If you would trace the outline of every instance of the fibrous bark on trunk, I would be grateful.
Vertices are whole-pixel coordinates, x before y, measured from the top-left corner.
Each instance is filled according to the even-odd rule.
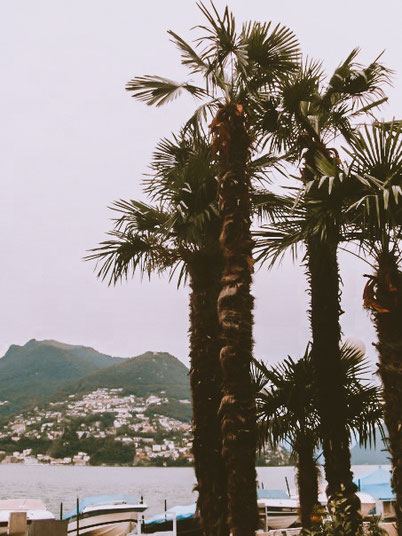
[[[379,254],[377,275],[372,281],[375,287],[374,299],[369,300],[366,293],[366,307],[373,309],[374,321],[378,337],[379,371],[383,385],[384,407],[384,418],[389,437],[388,442],[392,460],[392,484],[396,497],[396,511],[398,530],[398,534],[402,534],[402,274],[399,270],[398,258],[395,252],[384,250]]]
[[[341,332],[339,318],[341,313],[340,308],[339,268],[337,258],[337,242],[336,229],[327,229],[327,236],[324,241],[318,234],[308,239],[307,250],[308,276],[310,281],[311,307],[310,313],[312,336],[312,348],[311,353],[317,388],[318,411],[320,415],[322,444],[325,461],[325,475],[328,483],[327,492],[329,499],[333,499],[336,495],[341,495],[345,498],[357,526],[360,520],[359,512],[360,502],[356,494],[357,488],[353,481],[350,456],[350,439],[346,424],[346,400],[344,392],[345,379],[342,371],[340,355],[340,344]]]
[[[310,316],[312,339],[311,355],[317,390],[317,400],[321,426],[321,437],[325,462],[325,474],[328,485],[326,490],[329,500],[341,495],[346,499],[352,519],[352,530],[356,530],[361,521],[360,510],[360,501],[356,494],[357,488],[353,481],[353,474],[351,470],[350,447],[350,439],[346,424],[347,409],[344,388],[345,379],[342,372],[340,348],[341,336],[340,317],[341,313],[340,300],[340,279],[337,252],[339,240],[339,232],[336,221],[329,220],[320,224],[320,229],[316,230],[312,229],[310,236],[306,243],[307,274],[311,301]],[[333,152],[317,142],[312,144],[305,154],[305,167],[302,171],[303,180],[318,180],[314,174],[316,153],[321,151],[329,160],[334,158]],[[315,201],[321,201],[321,192],[317,186],[311,189],[307,199],[311,202],[309,209],[311,220],[314,221]]]
[[[218,300],[218,317],[221,328],[222,346],[220,355],[223,396],[220,409],[222,425],[222,451],[227,473],[228,517],[229,526],[233,536],[254,536],[258,521],[255,460],[256,456],[256,409],[250,371],[252,352],[253,299],[250,290],[253,268],[250,226],[250,186],[246,171],[250,148],[250,139],[246,129],[243,107],[238,104],[228,104],[219,110],[211,126],[214,141],[213,145],[219,161],[219,209],[222,220],[220,244],[224,262],[220,294]]]
[[[219,359],[221,345],[216,304],[218,298],[222,268],[221,258],[219,254],[211,255],[200,253],[194,256],[190,269],[190,358],[191,362],[190,373],[193,413],[193,451],[198,493],[199,493],[198,504],[202,531],[205,536],[228,536],[227,513],[226,475],[221,451],[222,447],[220,421],[218,414],[221,398],[221,388],[222,378]]]
[[[312,524],[312,519],[314,508],[318,507],[318,481],[319,473],[315,456],[314,442],[311,437],[304,434],[296,439],[295,448],[297,455],[296,471],[297,469],[297,483],[299,496],[300,518],[303,529],[310,529]]]

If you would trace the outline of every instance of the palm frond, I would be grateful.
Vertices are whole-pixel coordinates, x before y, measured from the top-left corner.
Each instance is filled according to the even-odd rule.
[[[126,231],[137,233],[146,232],[156,232],[161,229],[165,230],[172,225],[175,216],[159,207],[150,205],[144,202],[132,200],[127,201],[120,200],[113,203],[110,208],[117,214],[115,220],[115,229],[120,231],[123,226]]]
[[[216,94],[219,90],[226,101],[230,100],[240,73],[244,73],[248,62],[247,54],[245,48],[238,38],[234,16],[227,6],[221,16],[211,0],[211,12],[201,1],[197,5],[204,16],[206,20],[206,24],[196,26],[196,29],[202,32],[202,35],[195,40],[197,47],[203,47],[201,53],[202,59],[210,66],[204,74],[207,87]]]
[[[383,407],[381,393],[380,389],[376,386],[369,383],[367,379],[370,371],[370,364],[365,358],[363,351],[350,343],[345,343],[340,350],[342,372],[344,379],[344,388],[347,410],[347,425],[350,431],[362,446],[371,446],[375,442],[376,430],[382,431]]]
[[[256,158],[251,159],[248,163],[247,167],[246,172],[253,182],[258,182],[262,183],[271,182],[270,176],[274,170],[284,175],[284,171],[283,160],[279,157],[270,152],[266,153],[261,155]]]
[[[281,88],[283,105],[284,108],[288,113],[293,114],[301,111],[305,117],[315,113],[308,107],[307,103],[312,103],[316,101],[320,87],[321,82],[324,76],[321,62],[308,58],[301,62],[298,69],[293,76],[288,77]]]
[[[161,106],[178,98],[184,91],[199,99],[206,97],[207,93],[205,89],[185,82],[178,82],[165,78],[156,75],[152,76],[148,76],[136,77],[129,81],[126,86],[127,91],[132,92],[132,96],[150,106],[152,105]]]
[[[265,189],[258,188],[254,188],[251,197],[253,211],[257,216],[259,220],[269,221],[273,222],[283,218],[287,219],[294,205],[294,197],[288,197],[274,193]]]
[[[100,243],[99,247],[90,250],[90,254],[84,258],[88,261],[96,261],[96,267],[97,277],[103,281],[107,280],[109,285],[114,285],[139,271],[141,275],[148,274],[148,276],[154,271],[163,271],[167,269],[173,261],[175,256],[174,252],[166,248],[150,236],[114,231],[109,234],[114,238]]]
[[[217,206],[217,194],[216,165],[213,160],[211,147],[206,138],[193,131],[184,129],[178,136],[174,136],[170,139],[165,138],[159,142],[153,156],[151,167],[153,173],[145,179],[145,190],[152,199],[159,202],[168,209],[173,218],[172,231],[178,240],[201,247],[202,243],[206,244],[216,239],[218,233],[219,221]]]
[[[192,115],[185,124],[184,129],[194,131],[199,135],[203,135],[203,126],[209,124],[212,119],[215,115],[219,107],[221,101],[217,98],[211,98],[211,99],[197,107]]]
[[[278,221],[272,224],[262,226],[259,230],[254,233],[256,244],[255,250],[256,256],[256,261],[262,264],[268,263],[268,268],[272,268],[276,263],[282,260],[287,251],[290,251],[293,260],[298,258],[299,251],[302,247],[307,237],[304,220],[300,218],[293,218],[292,220],[284,221]]]
[[[346,150],[352,160],[351,170],[357,180],[361,182],[360,194],[349,209],[355,218],[366,231],[366,238],[370,237],[374,240],[382,240],[382,237],[390,236],[394,233],[399,234],[402,227],[402,204],[400,200],[402,196],[402,127],[395,128],[376,124],[370,128],[366,127],[355,135],[351,144],[351,148]]]
[[[388,102],[388,97],[385,96],[381,98],[376,100],[372,102],[355,111],[351,114],[351,117],[356,117],[370,113],[371,116],[371,110],[381,107],[384,103]]]
[[[256,386],[257,419],[262,443],[268,443],[274,446],[283,441],[287,441],[293,449],[300,435],[308,435],[316,446],[319,442],[318,429],[318,414],[315,408],[311,369],[310,346],[309,344],[304,355],[300,360],[295,361],[289,356],[278,364],[268,367],[263,361],[253,360],[254,382]]]
[[[272,28],[272,23],[249,22],[243,25],[240,38],[245,45],[247,51],[248,61],[248,76],[251,76],[251,86],[262,87],[266,85],[270,86],[279,80],[284,78],[297,69],[297,65],[300,55],[300,48],[299,43],[294,33],[288,28],[279,24]]]
[[[326,92],[323,97],[323,104],[328,105],[336,94],[342,99],[350,99],[360,105],[364,104],[368,105],[385,97],[384,92],[384,86],[390,84],[392,71],[384,66],[380,61],[382,54],[375,59],[372,63],[367,66],[363,66],[355,61],[360,50],[356,48],[349,55],[346,59],[335,71],[329,82]]]
[[[278,364],[268,367],[263,361],[253,360],[253,376],[255,385],[259,433],[261,444],[268,443],[274,446],[283,441],[288,441],[293,450],[297,449],[298,438],[307,436],[316,447],[320,444],[321,432],[317,393],[317,389],[311,355],[311,346],[308,345],[302,358],[295,362],[290,356]],[[347,409],[347,426],[351,435],[355,436],[361,445],[370,445],[375,441],[376,431],[382,432],[382,405],[381,394],[378,388],[367,381],[369,366],[361,350],[350,344],[344,344],[341,348],[341,363]]]
[[[211,67],[206,60],[203,59],[202,55],[197,54],[197,53],[192,47],[173,31],[169,29],[168,33],[171,37],[172,42],[177,46],[181,53],[182,60],[182,64],[189,68],[192,75],[193,74],[200,73],[204,75],[209,72]]]

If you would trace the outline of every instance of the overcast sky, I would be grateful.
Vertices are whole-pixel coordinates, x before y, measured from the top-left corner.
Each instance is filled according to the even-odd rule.
[[[188,98],[156,111],[131,99],[124,89],[125,82],[135,75],[158,74],[180,79],[185,75],[166,33],[169,28],[190,39],[189,28],[203,21],[193,0],[149,1],[123,0],[2,0],[0,8],[1,75],[0,94],[1,121],[0,262],[0,355],[13,343],[22,344],[32,338],[53,338],[64,342],[88,345],[111,355],[134,356],[147,350],[168,351],[187,362],[188,299],[186,290],[177,291],[175,284],[155,277],[150,283],[135,279],[111,289],[95,279],[92,265],[81,261],[87,249],[96,245],[111,227],[107,206],[115,199],[141,197],[141,182],[157,140],[180,127],[195,105]],[[384,117],[402,116],[401,0],[339,0],[335,2],[283,0],[274,2],[263,0],[236,0],[229,3],[239,22],[250,19],[279,22],[289,26],[298,34],[304,53],[322,59],[329,72],[356,46],[362,47],[361,61],[369,61],[385,48],[384,62],[396,72],[389,104],[383,110]],[[256,274],[253,292],[256,297],[255,326],[256,355],[272,361],[289,354],[301,355],[308,339],[304,270],[288,261],[269,273],[264,269]],[[362,339],[369,348],[374,337],[367,314],[362,310],[361,297],[367,266],[350,256],[341,255],[345,336]],[[226,4],[221,0],[215,0],[220,9]]]

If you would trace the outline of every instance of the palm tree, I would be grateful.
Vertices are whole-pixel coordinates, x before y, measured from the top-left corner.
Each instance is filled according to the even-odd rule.
[[[261,361],[255,361],[257,395],[256,394],[260,441],[261,447],[268,443],[273,449],[283,442],[287,442],[296,456],[296,466],[298,487],[299,491],[301,520],[303,528],[310,528],[313,509],[318,505],[318,480],[319,474],[315,454],[319,441],[317,436],[318,418],[312,385],[310,347],[308,346],[302,359],[295,362],[290,356],[279,364],[269,368]]]
[[[303,185],[295,200],[297,207],[289,211],[289,219],[279,223],[279,227],[265,229],[260,242],[262,258],[275,259],[286,248],[302,240],[306,249],[305,259],[310,295],[310,315],[312,338],[312,359],[317,383],[326,477],[328,484],[327,492],[330,497],[343,493],[355,511],[357,520],[358,501],[350,463],[349,442],[346,424],[347,409],[342,387],[342,372],[340,360],[340,283],[337,250],[342,234],[342,226],[345,219],[344,202],[355,186],[349,182],[345,185],[337,151],[329,145],[340,133],[347,142],[354,137],[354,119],[368,114],[386,100],[381,86],[388,80],[389,73],[377,59],[365,68],[355,62],[358,51],[354,50],[337,69],[326,85],[320,64],[313,62],[302,63],[298,72],[290,76],[282,86],[280,94],[261,105],[258,123],[266,132],[266,142],[272,147],[286,152],[290,162],[300,165],[300,178]]]
[[[218,242],[220,226],[216,205],[217,181],[210,148],[205,138],[188,130],[172,140],[164,139],[159,143],[153,157],[152,174],[146,181],[146,190],[154,205],[136,201],[118,201],[111,208],[118,214],[111,239],[101,243],[88,258],[100,262],[98,276],[114,284],[134,273],[148,273],[166,271],[179,274],[178,285],[188,279],[190,288],[190,378],[193,408],[193,453],[199,495],[198,504],[203,532],[209,535],[226,536],[228,532],[226,517],[226,479],[221,453],[221,436],[218,412],[221,399],[221,373],[219,361],[219,354],[221,347],[216,305],[219,292],[222,263]]]
[[[262,445],[268,443],[275,448],[280,442],[287,442],[296,457],[297,482],[299,495],[301,520],[304,529],[311,528],[313,511],[318,505],[318,487],[319,471],[317,465],[316,452],[322,444],[321,426],[317,401],[317,387],[314,381],[311,347],[308,345],[303,357],[296,362],[289,356],[280,363],[269,368],[261,361],[255,361],[256,375],[258,420]],[[353,434],[363,446],[375,440],[375,427],[381,428],[382,409],[378,388],[368,383],[365,377],[369,367],[363,353],[356,347],[344,344],[341,349],[341,363],[344,393],[347,403],[347,426],[349,434]]]
[[[198,504],[203,532],[209,535],[224,535],[228,533],[227,518],[225,469],[222,459],[220,421],[218,412],[222,397],[219,355],[221,347],[220,332],[216,305],[219,293],[222,270],[222,260],[219,244],[220,220],[216,204],[217,190],[216,169],[212,161],[211,148],[199,131],[186,128],[179,136],[162,140],[154,153],[151,176],[145,181],[145,190],[154,205],[138,201],[118,201],[112,207],[117,215],[114,229],[110,234],[112,238],[100,244],[87,258],[100,262],[98,276],[114,284],[137,272],[150,275],[154,272],[168,271],[172,275],[178,272],[178,284],[190,283],[190,378],[193,407],[193,455],[199,495]],[[253,190],[253,205],[260,216],[267,211],[280,214],[281,206],[276,197],[255,186]],[[247,173],[260,185],[268,166],[275,164],[275,160],[266,155],[250,162]]]
[[[272,95],[281,79],[294,69],[294,63],[298,56],[298,44],[292,32],[280,26],[271,29],[271,24],[248,23],[238,33],[233,15],[226,8],[222,18],[212,3],[211,13],[201,2],[199,7],[206,19],[206,24],[199,27],[203,34],[197,41],[198,52],[173,32],[169,33],[182,54],[182,62],[192,73],[202,77],[202,87],[188,82],[179,83],[156,76],[137,77],[130,81],[127,88],[138,99],[159,106],[175,98],[183,90],[204,101],[190,121],[194,126],[214,113],[211,125],[212,145],[218,165],[218,207],[222,222],[222,226],[219,240],[223,264],[220,293],[217,302],[222,344],[220,355],[223,395],[219,411],[222,431],[222,453],[226,465],[229,527],[234,536],[254,534],[257,522],[255,455],[256,446],[255,409],[250,372],[252,354],[253,298],[250,291],[253,268],[251,231],[251,186],[247,168],[250,158],[254,130],[253,111],[262,94]]]
[[[379,373],[384,387],[385,421],[389,436],[389,447],[392,458],[393,470],[392,482],[396,497],[396,511],[399,530],[402,533],[402,341],[402,285],[401,254],[399,243],[402,230],[402,207],[398,197],[402,195],[402,128],[395,123],[374,125],[371,129],[366,128],[356,138],[352,146],[351,155],[353,159],[351,172],[362,178],[361,196],[350,208],[354,224],[353,237],[360,245],[364,252],[374,258],[376,265],[374,274],[370,275],[364,293],[364,306],[371,311],[378,338],[377,348],[379,356]]]

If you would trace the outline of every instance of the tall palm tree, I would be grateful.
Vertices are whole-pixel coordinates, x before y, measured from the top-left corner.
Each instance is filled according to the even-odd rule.
[[[351,171],[363,179],[361,197],[350,207],[353,223],[353,238],[358,241],[364,252],[374,258],[376,265],[374,274],[370,275],[364,293],[364,306],[371,311],[378,338],[377,348],[379,356],[379,371],[384,388],[385,420],[389,436],[389,447],[392,458],[393,470],[392,482],[396,497],[396,511],[399,530],[402,534],[402,294],[402,278],[400,240],[402,233],[402,206],[399,198],[402,194],[402,128],[395,123],[374,125],[371,129],[366,128],[355,138],[351,151],[353,162]]]
[[[220,355],[223,395],[219,411],[222,425],[222,451],[227,473],[228,515],[230,529],[234,536],[253,535],[257,524],[255,453],[256,448],[255,409],[250,372],[252,354],[253,298],[250,291],[253,270],[251,226],[250,180],[246,170],[250,159],[254,131],[253,111],[262,94],[272,95],[281,79],[293,70],[298,56],[298,44],[292,32],[280,26],[271,29],[271,24],[248,23],[238,33],[234,17],[226,7],[222,17],[213,5],[210,13],[202,3],[198,5],[206,20],[206,24],[198,27],[203,35],[196,40],[198,51],[173,32],[168,32],[181,52],[182,62],[192,73],[202,77],[202,87],[188,82],[180,83],[154,76],[137,77],[130,81],[127,88],[134,96],[150,105],[161,105],[173,99],[183,90],[204,101],[190,121],[195,125],[210,115],[214,116],[211,124],[212,144],[218,166],[218,208],[223,223],[219,240],[223,264],[220,293],[217,302],[222,344]]]
[[[225,467],[222,460],[220,420],[218,412],[222,396],[221,385],[222,381],[219,357],[221,346],[220,331],[216,308],[222,272],[222,258],[219,246],[220,220],[217,208],[217,192],[216,167],[212,161],[211,147],[200,131],[186,128],[179,136],[162,140],[154,153],[150,176],[145,180],[145,190],[153,204],[136,201],[118,201],[112,207],[117,216],[111,238],[92,251],[88,258],[99,262],[98,276],[114,284],[136,273],[145,274],[167,271],[171,276],[178,272],[178,285],[188,282],[190,289],[190,378],[193,408],[193,455],[199,495],[198,503],[203,533],[220,536],[228,533]],[[281,207],[276,198],[256,185],[253,189],[253,204],[259,216],[266,211],[279,214]],[[256,183],[260,184],[269,166],[276,161],[265,155],[250,162],[247,172]]]
[[[283,442],[287,442],[295,455],[301,519],[303,529],[311,528],[313,510],[318,504],[318,483],[319,473],[316,461],[316,453],[322,442],[321,426],[317,401],[317,387],[314,382],[313,367],[310,344],[302,358],[295,362],[290,356],[278,364],[268,368],[263,362],[255,361],[256,372],[257,404],[260,433],[262,445],[268,443],[274,447]],[[369,367],[363,353],[354,346],[344,344],[341,349],[341,363],[344,395],[347,401],[347,426],[349,433],[354,435],[361,445],[365,446],[375,440],[375,431],[378,426],[382,431],[382,407],[378,387],[369,384],[366,377]]]
[[[137,272],[150,274],[154,272],[168,271],[172,275],[177,272],[179,285],[188,279],[190,288],[190,377],[193,413],[193,453],[199,495],[198,504],[203,532],[208,535],[225,536],[229,534],[226,517],[226,479],[221,453],[221,436],[218,412],[221,399],[221,375],[219,356],[221,346],[216,306],[222,271],[222,261],[218,243],[220,222],[216,206],[216,171],[212,161],[211,149],[205,138],[188,130],[172,140],[165,139],[160,142],[154,154],[152,166],[152,175],[146,180],[145,189],[152,201],[152,205],[136,201],[119,201],[112,206],[117,215],[111,239],[100,244],[88,258],[100,262],[98,276],[114,284]]]
[[[310,315],[312,338],[312,359],[317,382],[326,476],[328,484],[327,492],[330,497],[342,493],[355,511],[357,520],[358,501],[350,463],[349,442],[346,426],[346,401],[343,395],[340,356],[340,283],[337,251],[344,219],[344,197],[350,195],[349,182],[345,187],[338,152],[330,145],[339,134],[348,142],[354,137],[354,119],[366,115],[385,101],[382,85],[388,81],[389,73],[377,59],[365,68],[355,62],[358,50],[354,50],[338,68],[326,85],[320,64],[311,61],[301,63],[299,70],[282,85],[280,94],[264,103],[261,107],[258,122],[266,132],[266,141],[270,146],[286,152],[290,161],[300,167],[301,190],[295,201],[297,205],[303,201],[303,210],[290,210],[288,222],[281,222],[281,230],[267,229],[261,244],[263,251],[262,256],[275,256],[277,252],[302,240],[306,249],[305,261],[310,293]]]

